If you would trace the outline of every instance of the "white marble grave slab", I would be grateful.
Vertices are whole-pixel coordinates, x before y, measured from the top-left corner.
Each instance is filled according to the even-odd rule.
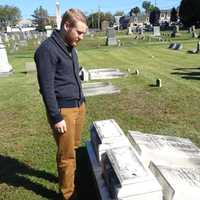
[[[150,169],[158,180],[161,185],[163,189],[163,193],[164,197],[165,200],[196,200],[200,199],[200,168],[175,168],[159,165],[158,166],[151,162],[149,167]]]
[[[136,131],[129,131],[128,133],[128,137],[133,146],[141,156],[141,157],[144,162],[146,166],[148,166],[150,161],[152,161],[158,164],[170,166],[182,166],[187,167],[196,166],[200,166],[200,149],[188,139],[187,138],[183,138],[171,136],[157,135],[151,134],[147,134]]]
[[[109,120],[105,120],[97,121],[93,122],[90,132],[91,134],[91,142],[93,146],[98,161],[101,161],[102,154],[106,152],[105,151],[111,148],[114,148],[122,146],[132,146],[122,130],[119,126],[115,121],[114,119],[107,119]]]
[[[114,148],[106,151],[106,154],[102,157],[103,172],[103,176],[107,185],[107,186],[112,198],[117,199],[138,199],[149,200],[149,199],[158,200],[156,199],[162,200],[162,190],[160,185],[151,172],[143,166],[143,165],[133,148],[129,146]]]
[[[84,83],[82,84],[83,92],[85,96],[91,96],[102,95],[109,94],[120,93],[120,89],[117,87],[109,83],[98,82],[92,83]]]
[[[125,77],[127,76],[127,73],[122,72],[118,69],[110,68],[102,68],[98,69],[94,69],[88,70],[89,75],[89,79],[92,80],[107,79],[111,79]]]

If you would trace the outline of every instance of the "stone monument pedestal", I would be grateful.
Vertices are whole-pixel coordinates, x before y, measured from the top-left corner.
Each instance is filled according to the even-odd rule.
[[[11,65],[10,65],[8,61],[7,54],[5,46],[1,43],[1,40],[0,43],[0,76],[9,75],[11,72],[12,74],[13,69]]]

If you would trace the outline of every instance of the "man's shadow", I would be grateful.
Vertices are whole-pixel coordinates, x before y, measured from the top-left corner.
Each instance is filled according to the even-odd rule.
[[[28,190],[32,191],[38,195],[39,195],[50,200],[55,200],[60,199],[59,194],[55,191],[49,189],[38,183],[33,182],[29,179],[25,177],[30,176],[41,178],[46,180],[57,184],[58,181],[56,177],[50,173],[43,171],[34,169],[24,163],[21,162],[14,158],[2,155],[0,155],[0,184],[3,183],[16,187],[23,187]],[[77,162],[77,166],[76,177],[75,181],[76,189],[78,195],[77,200],[94,199],[98,199],[98,194],[95,183],[90,164],[89,159],[87,152],[86,147],[81,147],[76,150]]]
[[[77,164],[77,168],[75,181],[75,185],[77,194],[77,199],[75,200],[83,200],[90,199],[94,200],[99,199],[98,196],[99,196],[98,191],[92,170],[91,164],[90,163],[89,158],[86,147],[79,147],[76,152]]]
[[[28,190],[30,190],[41,196],[46,198],[52,200],[58,199],[58,193],[52,190],[48,189],[42,185],[38,183],[33,182],[24,176],[32,176],[45,179],[51,182],[57,182],[57,178],[53,175],[47,172],[39,170],[34,169],[27,165],[17,160],[17,159],[2,155],[0,155],[0,183],[5,183],[9,185],[11,185],[15,187],[23,187]]]

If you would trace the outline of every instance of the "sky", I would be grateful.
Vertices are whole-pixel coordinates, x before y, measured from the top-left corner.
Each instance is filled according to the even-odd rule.
[[[123,11],[127,14],[130,10],[130,9],[135,7],[136,6],[140,7],[142,10],[142,4],[143,0],[59,0],[61,8],[61,12],[64,13],[66,9],[73,8],[78,8],[82,10],[87,14],[90,14],[94,12],[97,12],[99,8],[102,12],[108,12],[108,11],[114,14],[117,11]],[[0,0],[0,5],[6,5],[15,6],[19,8],[21,12],[22,18],[26,19],[31,18],[31,16],[36,8],[37,8],[41,5],[43,8],[47,9],[49,15],[51,16],[55,15],[55,4],[56,0]],[[180,5],[181,0],[149,0],[152,4],[156,5],[161,9],[171,9],[172,7],[176,7]]]

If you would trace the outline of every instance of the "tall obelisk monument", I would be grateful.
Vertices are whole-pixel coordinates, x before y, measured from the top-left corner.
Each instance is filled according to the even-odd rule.
[[[59,0],[56,0],[56,17],[57,29],[60,29],[61,21],[61,12]]]

